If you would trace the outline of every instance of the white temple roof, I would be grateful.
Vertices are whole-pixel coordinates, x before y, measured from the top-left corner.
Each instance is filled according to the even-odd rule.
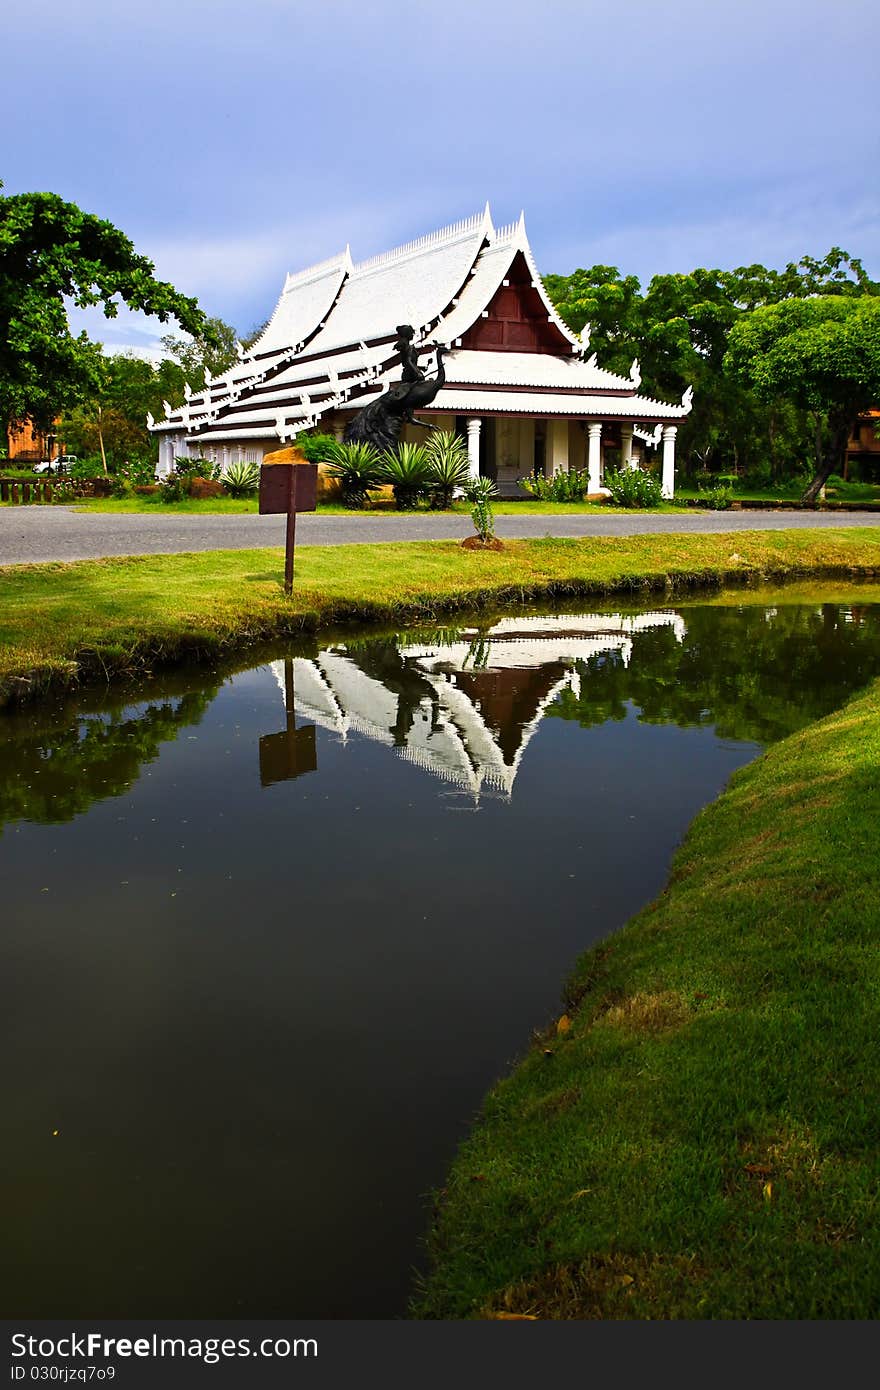
[[[379,256],[354,264],[349,248],[326,261],[287,276],[266,331],[240,362],[149,427],[155,431],[186,432],[193,441],[288,439],[318,423],[330,411],[360,409],[400,377],[400,364],[393,345],[399,323],[413,325],[417,350],[437,341],[452,347],[445,360],[447,383],[430,408],[435,412],[629,417],[635,420],[680,419],[689,407],[637,396],[638,376],[622,377],[599,368],[594,356],[584,362],[588,331],[579,337],[561,320],[545,290],[534,261],[523,219],[496,230],[487,205],[483,212]],[[453,347],[489,311],[488,307],[519,256],[514,280],[538,296],[533,302],[553,327],[549,341],[559,344],[559,351],[513,352]],[[484,391],[455,389],[470,385],[486,387]]]
[[[266,329],[251,350],[252,355],[259,355],[275,349],[294,347],[305,342],[318,328],[329,313],[352,266],[350,251],[346,246],[345,251],[332,258],[294,274],[288,274],[284,287]]]

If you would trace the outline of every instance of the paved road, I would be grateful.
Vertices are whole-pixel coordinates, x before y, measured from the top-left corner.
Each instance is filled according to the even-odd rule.
[[[0,507],[0,564],[18,564],[146,554],[256,548],[283,545],[285,518],[277,516],[241,515],[167,515],[87,513],[64,507]],[[880,513],[718,512],[694,511],[683,515],[636,513],[629,515],[504,515],[496,517],[496,530],[501,539],[552,536],[627,536],[645,534],[735,532],[751,529],[836,528],[851,526],[880,527]],[[319,545],[400,540],[461,539],[474,531],[468,517],[422,514],[411,517],[309,515],[297,519],[297,544]]]

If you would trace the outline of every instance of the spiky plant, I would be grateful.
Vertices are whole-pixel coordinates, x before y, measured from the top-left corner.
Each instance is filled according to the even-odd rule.
[[[381,466],[382,460],[377,450],[369,443],[341,443],[335,440],[327,444],[324,456],[330,473],[339,479],[343,504],[348,507],[362,508],[367,500],[368,491],[380,481]]]
[[[420,444],[401,443],[395,452],[388,452],[382,455],[382,480],[392,485],[396,505],[400,510],[413,509],[429,487],[429,462],[426,448]]]
[[[447,508],[451,505],[455,489],[466,489],[470,476],[470,466],[467,448],[461,437],[449,431],[436,431],[425,446],[430,469],[428,474],[432,507]]]
[[[222,481],[227,492],[234,498],[244,497],[258,488],[260,476],[260,467],[256,462],[238,461],[229,464],[222,476]]]
[[[494,481],[485,475],[476,479],[472,479],[466,490],[466,499],[472,503],[471,515],[478,536],[484,543],[494,538],[494,518],[491,506],[491,500],[498,495]]]

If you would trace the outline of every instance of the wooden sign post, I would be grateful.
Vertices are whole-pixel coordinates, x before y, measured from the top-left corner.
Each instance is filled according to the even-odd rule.
[[[297,511],[314,511],[316,507],[318,464],[305,462],[301,463],[280,462],[261,465],[260,471],[259,514],[287,513],[284,591],[286,595],[291,595],[294,567],[295,523]]]

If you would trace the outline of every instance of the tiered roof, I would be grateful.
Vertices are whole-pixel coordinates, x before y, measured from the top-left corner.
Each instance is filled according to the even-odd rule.
[[[578,337],[561,320],[545,291],[529,245],[524,218],[496,230],[487,205],[483,212],[362,263],[353,263],[349,250],[288,277],[265,332],[240,361],[174,410],[166,402],[166,419],[150,424],[155,431],[185,431],[193,441],[290,440],[332,411],[355,411],[376,398],[400,377],[400,363],[394,348],[397,324],[412,323],[416,347],[427,367],[433,346],[446,345],[446,383],[427,413],[518,414],[595,418],[622,416],[646,423],[680,418],[691,408],[687,398],[676,406],[638,395],[637,363],[628,379],[600,369],[594,355],[588,358],[589,328]],[[526,305],[527,322],[506,325],[497,320],[503,295]]]

